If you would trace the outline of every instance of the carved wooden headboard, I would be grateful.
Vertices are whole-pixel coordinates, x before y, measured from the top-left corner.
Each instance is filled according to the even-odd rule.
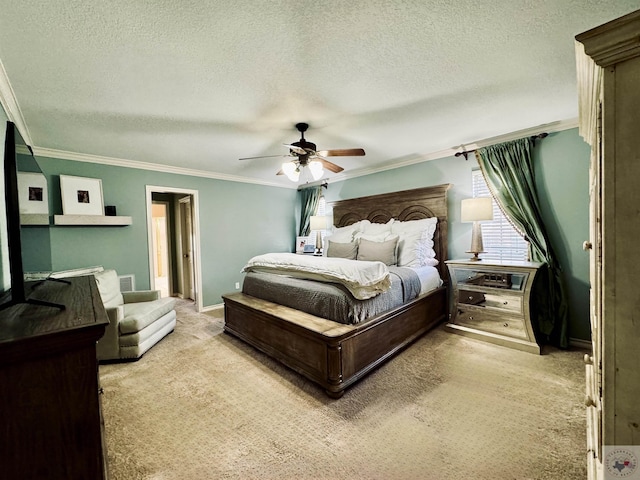
[[[337,201],[329,204],[333,211],[334,226],[342,227],[367,219],[373,223],[386,223],[392,218],[402,221],[416,220],[433,217],[438,217],[438,222],[434,236],[434,249],[439,263],[438,268],[442,279],[447,279],[446,265],[444,263],[447,258],[447,235],[448,223],[447,192],[452,184],[444,184],[435,186]]]

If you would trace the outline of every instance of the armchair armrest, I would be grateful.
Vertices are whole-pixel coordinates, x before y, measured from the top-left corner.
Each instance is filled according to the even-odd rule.
[[[152,301],[160,299],[160,290],[142,290],[140,291],[126,292],[122,292],[124,303],[135,303]]]
[[[98,341],[96,347],[98,360],[116,359],[120,357],[119,350],[119,323],[125,314],[122,306],[115,306],[117,307],[106,308],[106,312],[109,319],[109,323],[106,328],[103,336]]]

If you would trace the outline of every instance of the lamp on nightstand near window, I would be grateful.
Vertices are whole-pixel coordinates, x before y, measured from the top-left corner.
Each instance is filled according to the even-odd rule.
[[[479,222],[489,220],[493,220],[493,203],[491,197],[477,197],[475,198],[463,199],[461,203],[461,222],[473,222],[471,249],[466,253],[472,253],[471,261],[479,261],[478,254],[483,252],[483,246],[481,226]]]
[[[312,231],[316,231],[316,239],[315,244],[316,250],[314,254],[317,255],[321,255],[322,251],[322,240],[321,231],[326,230],[327,226],[327,217],[315,215],[310,217],[310,228]]]

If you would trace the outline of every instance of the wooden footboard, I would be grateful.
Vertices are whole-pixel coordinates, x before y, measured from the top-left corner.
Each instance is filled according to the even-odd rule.
[[[442,287],[418,298],[409,303],[356,325],[344,325],[241,293],[235,293],[223,296],[225,308],[225,331],[241,339],[323,387],[329,396],[336,398],[342,397],[345,389],[433,327],[446,319],[447,311],[446,289]]]

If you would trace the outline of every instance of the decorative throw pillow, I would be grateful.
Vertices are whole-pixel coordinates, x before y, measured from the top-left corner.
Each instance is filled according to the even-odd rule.
[[[344,243],[335,242],[330,240],[324,242],[326,243],[325,251],[327,257],[331,257],[344,258],[354,260],[357,258],[358,244],[354,242]]]
[[[388,265],[396,265],[396,249],[398,241],[398,237],[394,237],[382,242],[376,242],[367,240],[363,238],[360,239],[358,249],[357,260],[370,261],[380,261]]]

